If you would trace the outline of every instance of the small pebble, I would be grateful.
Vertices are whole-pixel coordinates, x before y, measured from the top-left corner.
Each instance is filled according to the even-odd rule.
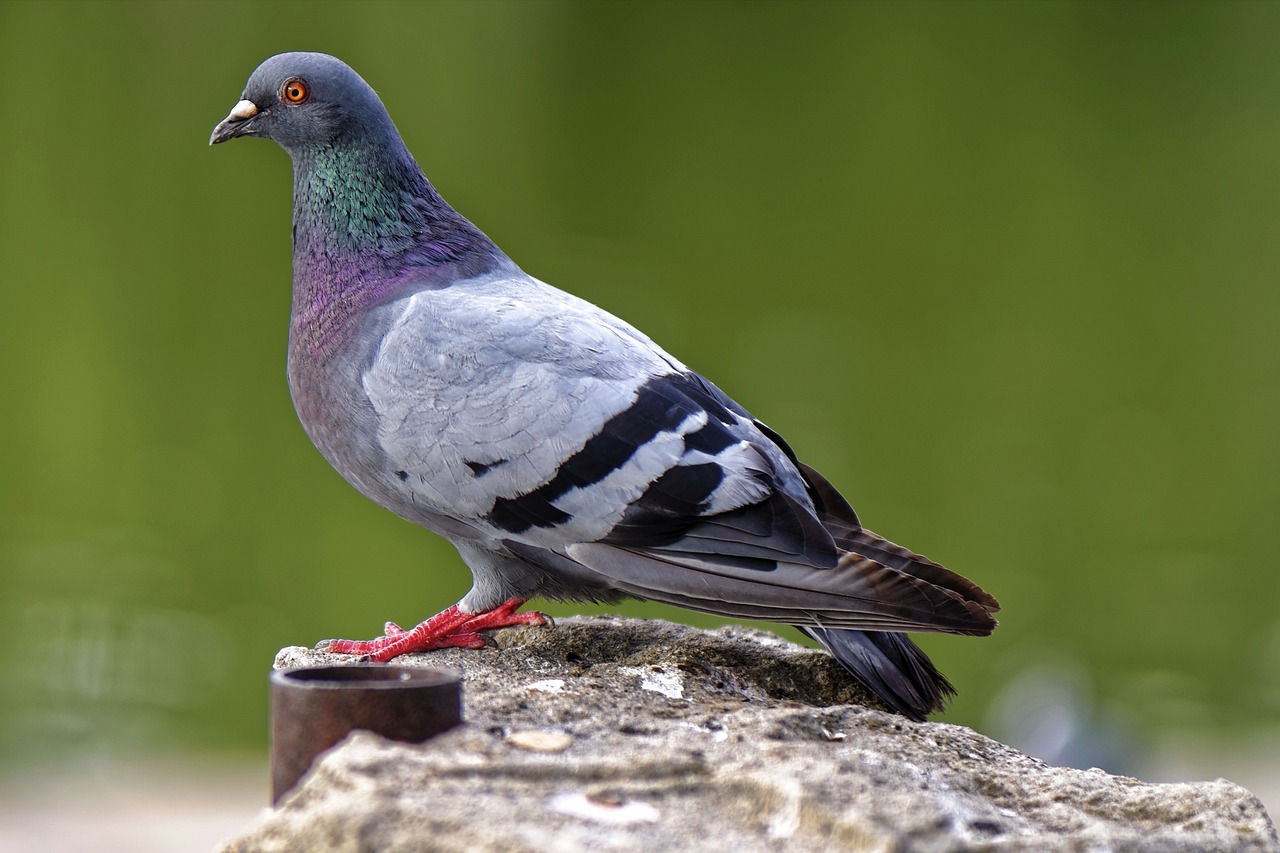
[[[642,822],[652,822],[658,820],[660,813],[653,805],[639,801],[627,801],[578,793],[565,793],[552,798],[548,805],[552,811],[597,823],[624,825]]]
[[[565,683],[564,679],[546,679],[528,684],[525,689],[529,691],[553,693],[559,693],[564,691]]]
[[[557,753],[566,750],[571,744],[573,739],[568,733],[534,730],[512,732],[507,738],[507,742],[518,748],[536,752]]]

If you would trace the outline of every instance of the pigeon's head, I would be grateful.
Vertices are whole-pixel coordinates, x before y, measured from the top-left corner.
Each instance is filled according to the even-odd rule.
[[[372,88],[350,67],[334,57],[322,53],[294,52],[279,54],[264,61],[250,76],[240,100],[225,119],[216,126],[210,138],[210,145],[243,136],[255,136],[274,140],[291,154],[333,144],[340,136],[352,132],[383,134],[391,123],[385,108]]]

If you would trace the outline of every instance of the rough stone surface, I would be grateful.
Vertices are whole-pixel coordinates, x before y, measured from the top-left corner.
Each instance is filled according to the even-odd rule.
[[[1262,804],[1246,790],[1226,780],[1191,784],[1152,784],[1104,773],[1051,767],[960,726],[915,722],[856,703],[868,701],[829,657],[754,630],[733,627],[710,632],[660,622],[609,618],[573,618],[550,628],[512,628],[495,634],[495,647],[477,651],[448,650],[399,658],[396,664],[449,666],[463,671],[466,724],[421,745],[398,744],[358,731],[322,757],[294,791],[223,851],[579,851],[650,849],[665,851],[1280,851],[1275,830]],[[328,665],[351,659],[290,647],[277,656],[276,667]]]

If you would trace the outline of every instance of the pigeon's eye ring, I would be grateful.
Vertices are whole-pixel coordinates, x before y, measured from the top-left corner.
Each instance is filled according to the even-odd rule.
[[[286,103],[296,105],[301,104],[308,100],[310,93],[308,85],[301,78],[292,78],[284,83],[281,89],[280,98]]]

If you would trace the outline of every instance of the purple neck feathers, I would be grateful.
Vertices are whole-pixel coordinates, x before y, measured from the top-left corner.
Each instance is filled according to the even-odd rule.
[[[396,297],[474,277],[511,262],[483,233],[449,206],[432,187],[397,137],[392,145],[363,145],[358,141],[294,157],[294,198],[293,303],[291,319],[291,348],[300,355],[324,360],[351,338],[365,312]]]

